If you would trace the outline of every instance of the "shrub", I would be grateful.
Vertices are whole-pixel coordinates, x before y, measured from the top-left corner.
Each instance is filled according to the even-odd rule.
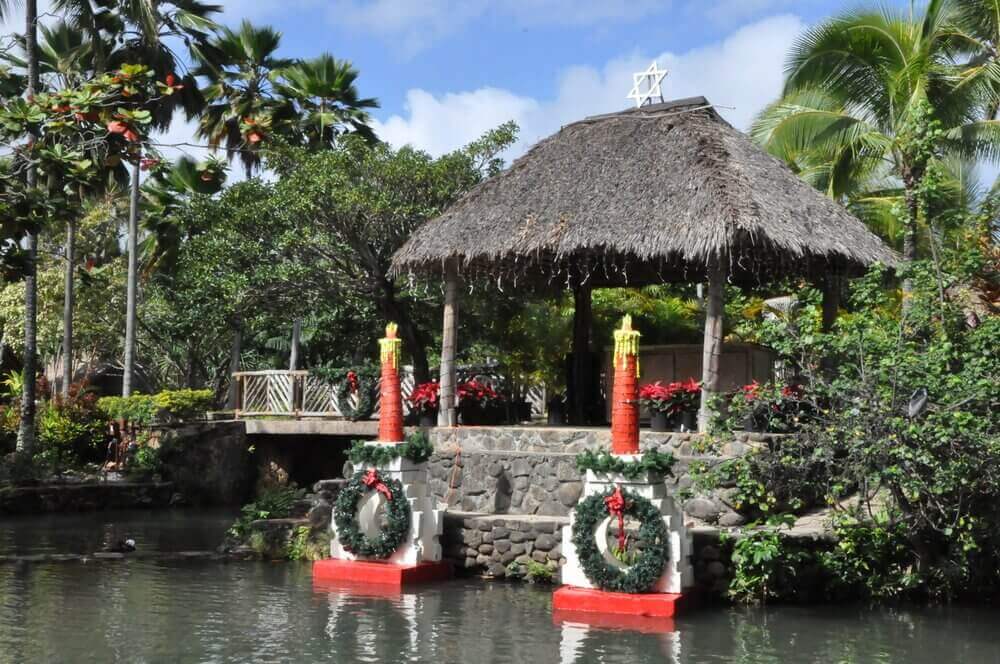
[[[212,390],[179,389],[181,390],[168,390],[160,392],[153,397],[153,401],[159,415],[165,415],[172,419],[183,420],[193,419],[204,415],[213,406],[214,396]]]
[[[272,488],[262,491],[254,501],[245,505],[241,509],[241,515],[229,529],[228,534],[238,539],[245,539],[250,533],[250,524],[257,520],[285,518],[289,516],[295,503],[305,495],[305,491],[293,486]]]
[[[732,556],[732,576],[728,594],[735,600],[750,604],[762,604],[772,599],[793,597],[798,590],[795,579],[800,569],[811,557],[795,544],[787,542],[781,535],[781,527],[791,525],[794,518],[785,515],[770,517],[765,525],[749,531],[734,542]]]

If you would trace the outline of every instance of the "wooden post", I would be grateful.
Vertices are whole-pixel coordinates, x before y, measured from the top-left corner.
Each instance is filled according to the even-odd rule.
[[[592,364],[590,350],[590,333],[592,325],[592,289],[588,284],[574,287],[574,306],[572,359],[572,383],[569,387],[571,400],[570,424],[577,425],[588,424],[588,419],[586,410],[589,405],[590,389],[592,382]]]
[[[725,259],[720,257],[719,261],[708,266],[708,284],[706,298],[706,316],[703,351],[702,394],[701,408],[699,414],[699,431],[706,432],[712,415],[710,402],[719,391],[721,374],[720,370],[723,336],[724,290],[727,274]]]
[[[840,276],[833,273],[828,273],[821,285],[822,291],[822,327],[824,332],[831,331],[836,320],[840,306]]]
[[[295,371],[298,369],[298,359],[300,348],[301,324],[301,319],[296,318],[293,322],[293,326],[291,342],[289,365],[289,371]]]
[[[440,381],[438,426],[452,427],[457,425],[456,368],[455,363],[457,343],[458,297],[459,282],[456,266],[450,262],[445,269],[445,296],[443,320],[442,347],[440,363]]]

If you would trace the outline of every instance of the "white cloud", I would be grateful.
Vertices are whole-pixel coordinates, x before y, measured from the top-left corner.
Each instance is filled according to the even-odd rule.
[[[593,114],[622,110],[628,107],[626,96],[631,85],[633,72],[645,70],[654,57],[671,72],[664,83],[664,94],[668,99],[702,95],[718,106],[721,114],[736,127],[745,130],[762,107],[779,95],[782,86],[784,57],[793,40],[806,27],[796,16],[777,16],[753,23],[737,30],[721,41],[679,54],[668,52],[653,55],[635,52],[614,59],[599,69],[588,66],[571,67],[560,74],[554,97],[550,100],[539,100],[503,89],[485,88],[436,96],[419,88],[407,92],[406,112],[376,123],[375,128],[380,137],[397,146],[410,144],[436,155],[461,147],[502,122],[514,119],[521,126],[521,139],[508,156],[517,156],[533,143],[568,123]]]

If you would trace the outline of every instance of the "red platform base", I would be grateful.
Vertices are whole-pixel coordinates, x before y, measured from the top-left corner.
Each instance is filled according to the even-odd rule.
[[[314,562],[313,575],[314,583],[328,581],[374,584],[394,587],[449,579],[452,575],[451,563],[447,561],[421,563],[407,566],[368,561],[352,561],[328,559]]]
[[[652,617],[657,618],[672,618],[680,607],[687,605],[687,595],[675,594],[636,594],[611,592],[567,586],[562,586],[553,595],[553,610],[562,612],[608,614]]]

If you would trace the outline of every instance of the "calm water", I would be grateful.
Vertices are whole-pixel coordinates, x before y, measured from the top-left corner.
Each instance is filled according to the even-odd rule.
[[[762,611],[708,609],[677,620],[671,630],[660,627],[642,632],[590,627],[552,618],[549,592],[527,586],[460,581],[424,588],[418,593],[365,596],[357,591],[313,589],[309,565],[202,561],[126,561],[0,564],[0,662],[427,662],[484,664],[488,662],[817,662],[1000,663],[1000,611],[983,609],[895,610],[869,611],[855,607],[779,608]],[[45,519],[0,520],[0,555],[52,552],[91,552],[126,535],[136,538],[142,550],[176,551],[214,547],[231,519],[231,514],[185,512],[62,516]]]

